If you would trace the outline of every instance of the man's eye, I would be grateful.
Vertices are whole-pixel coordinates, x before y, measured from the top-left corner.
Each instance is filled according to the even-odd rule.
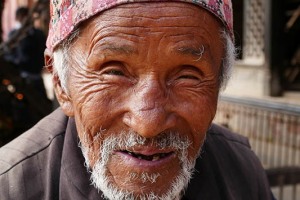
[[[203,76],[203,73],[197,67],[190,65],[183,65],[182,67],[181,65],[180,72],[179,70],[177,74],[176,72],[176,79],[179,80],[196,81],[200,81]]]
[[[188,79],[199,80],[199,78],[193,75],[182,75],[178,78],[181,79]]]
[[[103,74],[109,75],[124,76],[124,73],[120,70],[111,69],[111,70],[104,71],[106,72]]]

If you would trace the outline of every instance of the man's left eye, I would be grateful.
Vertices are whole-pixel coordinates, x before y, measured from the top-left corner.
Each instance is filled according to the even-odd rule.
[[[200,79],[196,76],[192,75],[182,75],[177,78],[179,79],[189,79],[198,80]]]
[[[203,75],[203,74],[197,67],[190,65],[182,65],[180,69],[176,74],[176,80],[181,81],[185,81],[183,80],[190,81],[200,81],[202,79]]]

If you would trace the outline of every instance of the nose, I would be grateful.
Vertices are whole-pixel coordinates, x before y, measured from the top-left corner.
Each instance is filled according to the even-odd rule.
[[[172,112],[167,91],[158,81],[154,80],[147,80],[142,83],[135,87],[135,88],[131,94],[128,102],[128,112],[124,113],[123,121],[128,127],[140,135],[147,138],[155,137],[157,135],[175,126],[176,120],[175,113]]]

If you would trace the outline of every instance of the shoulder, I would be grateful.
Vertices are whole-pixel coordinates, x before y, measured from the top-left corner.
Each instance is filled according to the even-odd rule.
[[[235,133],[228,129],[224,127],[213,124],[208,131],[207,136],[208,142],[213,142],[220,141],[220,142],[234,145],[239,146],[250,149],[250,145],[248,139],[245,137],[239,134]]]
[[[32,128],[11,142],[0,148],[0,175],[4,174],[16,166],[42,152],[50,148],[53,148],[51,144],[59,143],[63,142],[65,132],[65,128],[67,123],[67,118],[60,109],[58,109],[43,119]]]
[[[228,129],[224,127],[213,124],[207,133],[206,139],[203,147],[203,151],[216,159],[217,162],[225,162],[222,164],[230,166],[233,162],[236,165],[245,166],[245,165],[249,167],[249,162],[256,163],[260,163],[257,157],[251,148],[249,142],[247,138],[239,134],[235,133]]]
[[[270,191],[266,175],[262,165],[256,155],[251,149],[247,138],[235,133],[224,127],[212,125],[207,133],[205,142],[203,146],[201,154],[196,162],[196,169],[187,192],[190,199],[266,199],[270,199]]]
[[[247,138],[241,135],[234,133],[228,129],[224,127],[213,125],[210,129],[207,134],[207,138],[203,148],[203,153],[210,157],[209,160],[215,163],[215,165],[222,166],[219,170],[226,172],[232,171],[233,174],[239,172],[244,175],[250,173],[252,174],[252,178],[256,175],[260,176],[265,173],[262,165],[258,157],[253,151],[250,146],[249,142]],[[251,179],[250,177],[244,176],[249,180]]]
[[[268,193],[268,182],[266,176],[265,171],[262,164],[257,156],[252,150],[249,143],[247,138],[241,135],[231,132],[229,129],[215,125],[213,125],[209,131],[207,138],[206,149],[209,156],[211,156],[210,160],[216,165],[215,169],[228,181],[229,180],[236,185],[243,184],[252,190],[251,193],[255,194],[264,187],[264,192]]]

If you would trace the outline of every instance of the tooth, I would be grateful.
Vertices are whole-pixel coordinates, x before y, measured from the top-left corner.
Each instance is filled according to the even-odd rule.
[[[142,159],[142,156],[139,156],[136,158],[141,159]]]
[[[160,156],[156,155],[154,157],[153,155],[152,161],[156,161],[160,159]]]

